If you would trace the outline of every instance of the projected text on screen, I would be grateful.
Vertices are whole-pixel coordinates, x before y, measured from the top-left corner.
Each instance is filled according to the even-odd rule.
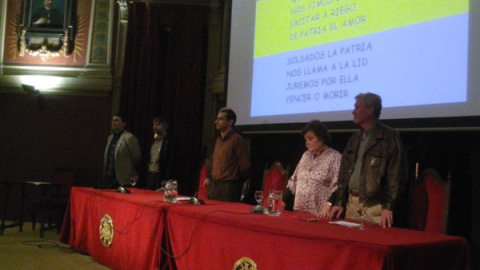
[[[374,92],[381,95],[386,108],[422,105],[467,102],[468,22],[468,1],[408,1],[392,0],[388,1],[306,0],[260,0],[256,4],[250,116],[254,117],[352,110],[353,97],[360,92]]]

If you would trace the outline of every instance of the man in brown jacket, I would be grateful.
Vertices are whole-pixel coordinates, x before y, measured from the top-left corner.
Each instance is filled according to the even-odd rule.
[[[234,127],[236,120],[236,114],[231,108],[221,108],[218,113],[215,122],[216,128],[219,132],[215,145],[211,164],[210,177],[206,181],[208,188],[208,198],[215,200],[236,202],[240,201],[244,182],[250,175],[251,165],[249,157],[248,147],[246,141],[239,134],[234,131]]]
[[[405,153],[403,152],[399,134],[391,128],[386,126],[378,121],[382,107],[381,96],[371,93],[357,95],[354,109],[352,113],[354,117],[354,123],[360,126],[361,130],[353,134],[343,152],[338,181],[338,191],[329,200],[333,205],[329,218],[340,218],[346,205],[345,219],[359,220],[358,211],[366,212],[366,221],[378,224],[384,227],[391,227],[393,223],[393,213],[397,205],[399,198],[407,183],[407,174]]]

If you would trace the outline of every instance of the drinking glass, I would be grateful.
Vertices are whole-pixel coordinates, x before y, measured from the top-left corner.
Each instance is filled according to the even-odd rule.
[[[177,189],[177,181],[175,180],[170,180],[166,182],[164,193],[164,200],[165,202],[176,203],[177,201],[177,194],[178,196]]]
[[[261,204],[263,200],[263,191],[255,191],[255,199],[257,203],[257,205],[261,205]]]
[[[365,229],[364,225],[363,220],[366,214],[366,208],[362,207],[360,207],[356,209],[356,211],[360,221],[360,225],[359,229],[361,230],[365,230]]]
[[[272,190],[269,192],[268,201],[268,211],[270,216],[279,216],[281,213],[282,193],[282,191],[280,190]]]

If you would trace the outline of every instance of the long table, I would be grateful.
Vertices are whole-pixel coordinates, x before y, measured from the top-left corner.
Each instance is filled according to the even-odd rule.
[[[364,231],[332,224],[325,220],[317,222],[309,222],[304,219],[305,215],[293,212],[284,212],[278,217],[250,213],[252,206],[238,203],[227,203],[207,200],[205,205],[192,205],[183,203],[173,204],[163,203],[158,193],[146,190],[132,189],[133,194],[121,194],[111,191],[104,191],[85,188],[73,188],[71,197],[69,218],[65,220],[62,232],[63,241],[78,251],[90,254],[94,259],[113,269],[157,269],[166,264],[171,269],[232,269],[235,265],[238,269],[254,263],[259,269],[468,269],[470,258],[468,244],[464,238],[395,228],[382,228],[369,225]],[[115,229],[112,244],[109,248],[105,247],[99,239],[99,231],[100,221],[105,214],[111,216]],[[162,245],[167,252],[161,251]]]
[[[230,269],[244,258],[249,259],[243,261],[244,265],[254,264],[260,269],[437,269],[469,269],[469,254],[468,245],[464,238],[395,228],[383,228],[376,226],[367,226],[366,230],[362,230],[331,224],[326,220],[315,222],[306,221],[304,213],[284,212],[278,217],[250,213],[251,206],[240,204],[219,204],[192,208],[186,207],[170,208],[167,217],[167,230],[172,251],[175,256],[178,269]]]

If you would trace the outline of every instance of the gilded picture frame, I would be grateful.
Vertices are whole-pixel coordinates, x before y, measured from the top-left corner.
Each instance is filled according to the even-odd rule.
[[[19,24],[19,38],[20,56],[27,54],[34,56],[39,55],[43,58],[51,56],[57,56],[62,55],[67,56],[72,50],[72,46],[75,34],[74,19],[74,0],[23,0],[22,5],[22,9],[21,20]]]

